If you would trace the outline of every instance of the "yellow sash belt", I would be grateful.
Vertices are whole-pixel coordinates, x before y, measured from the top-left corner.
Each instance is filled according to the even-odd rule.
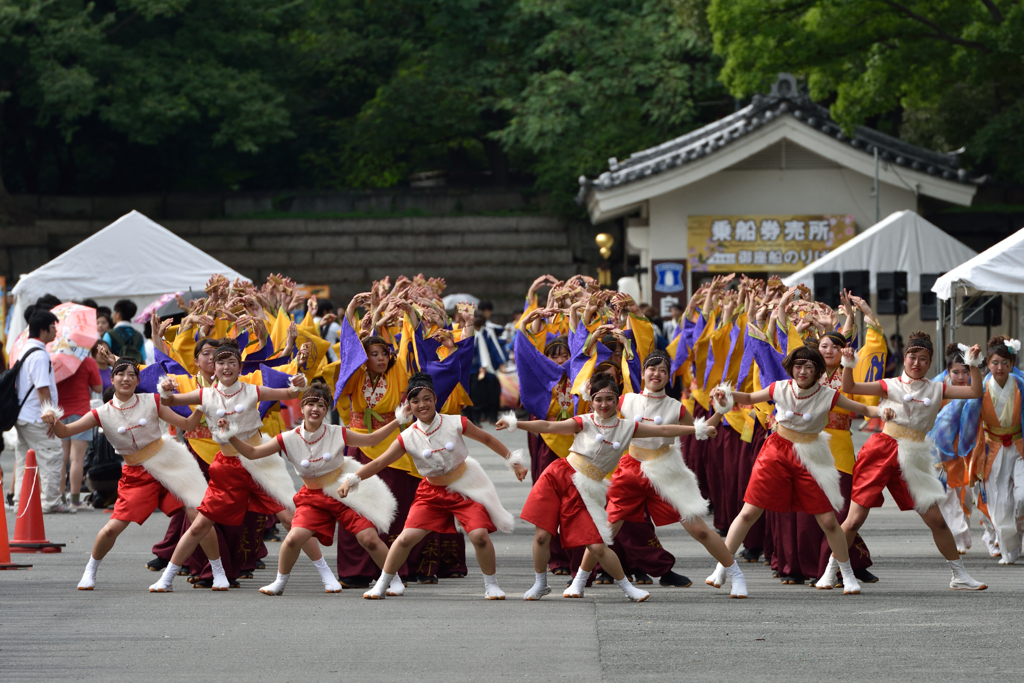
[[[593,480],[597,481],[601,481],[605,479],[608,473],[603,471],[581,455],[571,451],[567,460],[576,471]]]
[[[430,476],[426,477],[427,481],[433,485],[441,487],[445,487],[458,480],[464,473],[467,467],[465,461],[464,461],[454,470],[446,474],[435,476]]]
[[[320,476],[311,478],[302,477],[302,479],[305,487],[310,490],[320,490],[324,488],[337,480],[340,475],[342,468],[338,468]]]

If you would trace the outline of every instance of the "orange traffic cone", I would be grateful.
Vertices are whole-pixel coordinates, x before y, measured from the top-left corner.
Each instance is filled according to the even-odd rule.
[[[27,453],[18,510],[13,538],[10,543],[10,551],[16,553],[59,553],[65,544],[52,543],[46,540],[41,506],[39,477],[35,451],[30,449]]]
[[[0,570],[13,570],[27,568],[31,568],[33,565],[20,564],[12,563],[10,549],[7,535],[6,516],[5,507],[0,503]]]

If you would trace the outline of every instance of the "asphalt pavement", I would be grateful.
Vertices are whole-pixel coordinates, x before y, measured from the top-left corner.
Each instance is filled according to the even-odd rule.
[[[1020,615],[1024,588],[1024,566],[1000,566],[985,553],[978,530],[966,560],[968,571],[991,587],[980,593],[949,591],[950,573],[920,518],[888,504],[872,513],[862,533],[871,550],[880,582],[864,586],[860,596],[780,584],[763,564],[744,564],[751,599],[730,600],[727,590],[703,585],[715,562],[678,526],[659,528],[661,543],[678,557],[675,569],[695,581],[689,589],[653,587],[647,603],[629,603],[616,586],[593,586],[580,601],[560,598],[562,577],[549,577],[555,592],[540,602],[522,602],[521,595],[532,584],[531,525],[520,522],[512,535],[495,534],[499,580],[508,600],[484,601],[482,579],[469,545],[470,576],[427,586],[410,585],[404,597],[377,602],[361,599],[361,589],[326,595],[310,562],[301,556],[283,597],[259,595],[258,588],[273,581],[278,545],[269,544],[268,568],[228,593],[193,589],[179,576],[173,594],[149,594],[146,589],[158,576],[145,568],[151,546],[163,536],[167,519],[157,512],[143,527],[131,526],[102,564],[94,592],[75,590],[96,533],[109,517],[100,510],[44,517],[49,541],[68,543],[62,554],[14,556],[34,564],[33,570],[0,572],[0,681],[355,681],[608,680],[929,681],[1010,676],[1024,638]],[[500,458],[474,442],[470,451],[489,472],[507,509],[516,514],[525,502],[530,483],[518,483]],[[522,432],[499,437],[513,447],[526,447]],[[0,459],[5,474],[12,471],[14,454],[5,450]],[[7,512],[8,535],[14,529],[13,513]],[[324,554],[333,566],[336,551],[330,547]]]

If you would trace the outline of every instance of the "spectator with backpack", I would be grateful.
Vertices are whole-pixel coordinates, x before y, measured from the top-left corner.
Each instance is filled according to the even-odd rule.
[[[54,371],[46,347],[56,336],[57,316],[44,309],[36,309],[29,320],[29,337],[18,361],[1,379],[0,400],[4,408],[1,412],[5,417],[0,422],[0,430],[9,428],[7,415],[15,415],[18,438],[16,453],[16,480],[22,482],[28,449],[35,450],[40,486],[42,513],[74,513],[74,509],[62,502],[60,495],[60,481],[62,472],[63,452],[60,440],[48,434],[48,426],[41,420],[41,406],[43,402],[58,403],[58,394]],[[20,492],[20,486],[15,491],[14,501],[16,506]],[[15,378],[13,388],[9,379],[12,374]],[[8,410],[13,402],[13,410]]]
[[[58,383],[59,400],[57,404],[64,413],[63,424],[69,424],[89,413],[91,409],[91,393],[102,393],[103,386],[97,362],[90,355],[83,359],[75,373]],[[92,440],[92,429],[62,439],[65,466],[68,472],[69,496],[65,499],[76,511],[86,506],[79,502],[83,476],[83,468],[87,449]]]
[[[131,322],[137,311],[137,305],[129,299],[121,299],[115,303],[112,315],[114,326],[104,333],[103,340],[109,347],[114,356],[131,358],[141,364],[146,362],[146,355],[145,351],[146,341],[144,335],[135,328]]]

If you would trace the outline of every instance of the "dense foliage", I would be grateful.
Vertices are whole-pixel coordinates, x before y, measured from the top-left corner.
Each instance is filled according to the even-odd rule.
[[[804,78],[813,100],[830,102],[833,116],[848,127],[868,123],[922,146],[949,152],[965,146],[965,162],[979,172],[995,173],[998,178],[1024,183],[1024,18],[1024,3],[1012,0],[711,0],[707,11],[716,49],[726,60],[720,78],[736,96],[747,96],[770,85],[779,71],[792,71]]]
[[[5,0],[0,6],[0,175],[8,192],[123,192],[318,187],[387,187],[406,182],[411,173],[439,170],[475,182],[535,184],[565,204],[575,191],[578,175],[600,173],[608,156],[621,156],[715,118],[732,103],[714,77],[718,69],[701,11],[690,11],[690,0],[292,0]]]
[[[965,145],[967,165],[1008,180],[1024,181],[1024,41],[1024,3],[1007,0],[392,0],[1,0],[0,5],[0,193],[116,193],[314,188],[368,188],[398,186],[417,173],[443,170],[454,183],[516,184],[551,193],[560,210],[571,211],[577,176],[600,174],[610,156],[622,157],[725,115],[738,99],[767,89],[779,71],[794,71],[846,127],[867,123],[922,145],[949,151]]]

